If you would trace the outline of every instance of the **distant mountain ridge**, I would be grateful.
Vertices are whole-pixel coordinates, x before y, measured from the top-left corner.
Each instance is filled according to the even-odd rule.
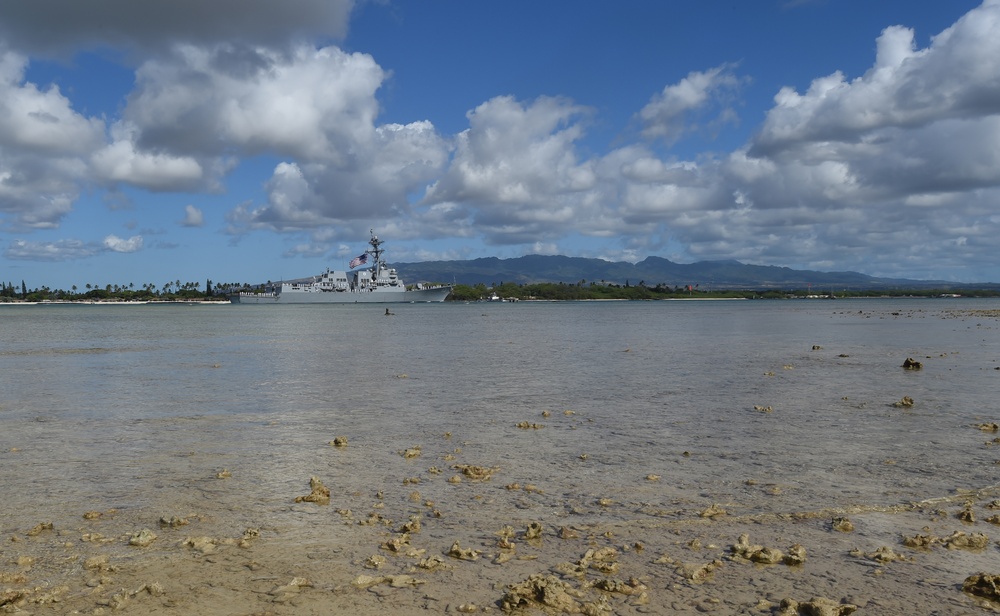
[[[393,264],[407,284],[420,281],[475,285],[480,283],[490,286],[504,282],[526,284],[546,282],[577,283],[581,281],[636,285],[641,282],[648,286],[662,284],[674,287],[697,286],[703,289],[762,289],[814,287],[818,292],[848,288],[856,290],[897,287],[916,288],[956,288],[973,286],[965,283],[873,277],[855,272],[823,272],[775,266],[748,265],[734,260],[705,261],[682,265],[661,257],[651,256],[637,263],[605,261],[601,259],[551,255],[528,255],[515,258],[503,259],[492,257],[464,260]]]

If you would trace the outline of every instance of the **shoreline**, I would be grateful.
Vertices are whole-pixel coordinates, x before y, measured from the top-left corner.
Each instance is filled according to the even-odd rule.
[[[6,302],[0,302],[0,306],[15,305],[27,305],[31,306],[40,305],[121,305],[178,304],[207,305],[229,305],[232,303],[228,300],[125,300],[120,301],[102,300],[85,301],[83,300],[47,300],[39,302],[18,301]]]

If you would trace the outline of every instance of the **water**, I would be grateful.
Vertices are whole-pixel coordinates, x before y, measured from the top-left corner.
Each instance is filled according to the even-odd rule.
[[[334,499],[363,509],[377,489],[402,502],[414,487],[399,480],[412,477],[424,500],[444,504],[457,521],[443,524],[442,538],[475,517],[468,538],[495,528],[514,511],[551,523],[677,518],[721,502],[732,516],[889,506],[993,486],[1000,451],[976,425],[999,420],[995,402],[1000,363],[999,326],[995,300],[932,300],[746,301],[395,305],[390,317],[379,306],[0,306],[0,491],[4,496],[0,533],[23,532],[44,518],[78,528],[81,511],[115,509],[137,524],[173,512],[200,512],[235,526],[256,524],[301,533],[314,521],[290,500],[308,492],[308,477],[318,475],[334,489]],[[469,499],[455,499],[455,463],[496,468],[492,485],[533,484],[540,491],[491,490]],[[925,363],[919,372],[900,368],[907,356]],[[418,445],[421,457],[407,460],[398,452]],[[335,450],[328,442],[343,434],[349,447]],[[911,409],[892,406],[905,395],[915,399]],[[231,482],[215,478],[222,468],[232,471]],[[543,427],[518,429],[524,421]]]
[[[2,313],[0,448],[6,459],[0,478],[4,486],[22,486],[28,466],[32,482],[84,502],[114,494],[123,506],[140,506],[151,494],[140,487],[156,475],[171,487],[185,482],[175,474],[199,460],[210,466],[266,465],[258,470],[263,486],[311,473],[308,452],[342,433],[356,446],[385,453],[440,440],[445,431],[517,479],[621,496],[630,493],[648,473],[676,478],[670,494],[641,494],[652,501],[685,498],[737,499],[749,509],[773,507],[775,498],[747,497],[744,480],[755,479],[792,488],[783,505],[791,509],[859,502],[892,502],[935,497],[958,487],[981,487],[994,481],[983,462],[994,457],[971,424],[993,420],[998,358],[997,321],[948,312],[995,306],[969,300],[459,304],[394,306],[395,316],[385,317],[380,308],[345,306],[6,306]],[[903,371],[899,366],[908,355],[926,363],[922,372]],[[889,406],[906,394],[917,401],[911,410]],[[517,430],[520,420],[545,425],[541,430]]]

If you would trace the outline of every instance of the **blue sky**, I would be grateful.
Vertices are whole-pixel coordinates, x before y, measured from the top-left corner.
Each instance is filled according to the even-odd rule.
[[[0,278],[30,288],[187,281],[250,282],[307,276],[345,263],[364,249],[369,228],[386,240],[389,262],[553,254],[637,261],[653,254],[683,263],[714,259],[881,276],[1000,283],[994,238],[1000,237],[1000,1],[826,0],[551,2],[272,0],[35,0],[0,3]]]

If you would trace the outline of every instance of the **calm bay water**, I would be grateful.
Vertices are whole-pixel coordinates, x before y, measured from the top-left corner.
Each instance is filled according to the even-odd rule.
[[[362,491],[435,464],[451,474],[441,456],[461,448],[463,461],[501,468],[497,481],[539,484],[552,516],[586,512],[596,496],[627,503],[627,514],[726,503],[733,514],[903,503],[994,485],[1000,448],[986,447],[976,424],[1000,419],[995,403],[1000,370],[1000,319],[975,311],[1000,309],[995,300],[942,300],[735,301],[396,305],[389,317],[380,306],[0,306],[0,474],[5,532],[39,522],[39,495],[58,495],[59,508],[46,516],[78,520],[81,511],[111,507],[148,512],[217,506],[246,522],[281,513],[314,473],[347,491]],[[226,467],[241,487],[239,502],[225,500],[213,475]],[[424,451],[420,467],[396,452],[419,444]],[[339,434],[349,437],[349,449],[339,453],[327,443]],[[923,371],[904,371],[900,366],[907,356],[924,361]],[[431,499],[448,488],[443,481],[420,488]],[[916,400],[912,409],[891,406],[904,395]],[[538,429],[517,429],[522,421],[543,425]]]

